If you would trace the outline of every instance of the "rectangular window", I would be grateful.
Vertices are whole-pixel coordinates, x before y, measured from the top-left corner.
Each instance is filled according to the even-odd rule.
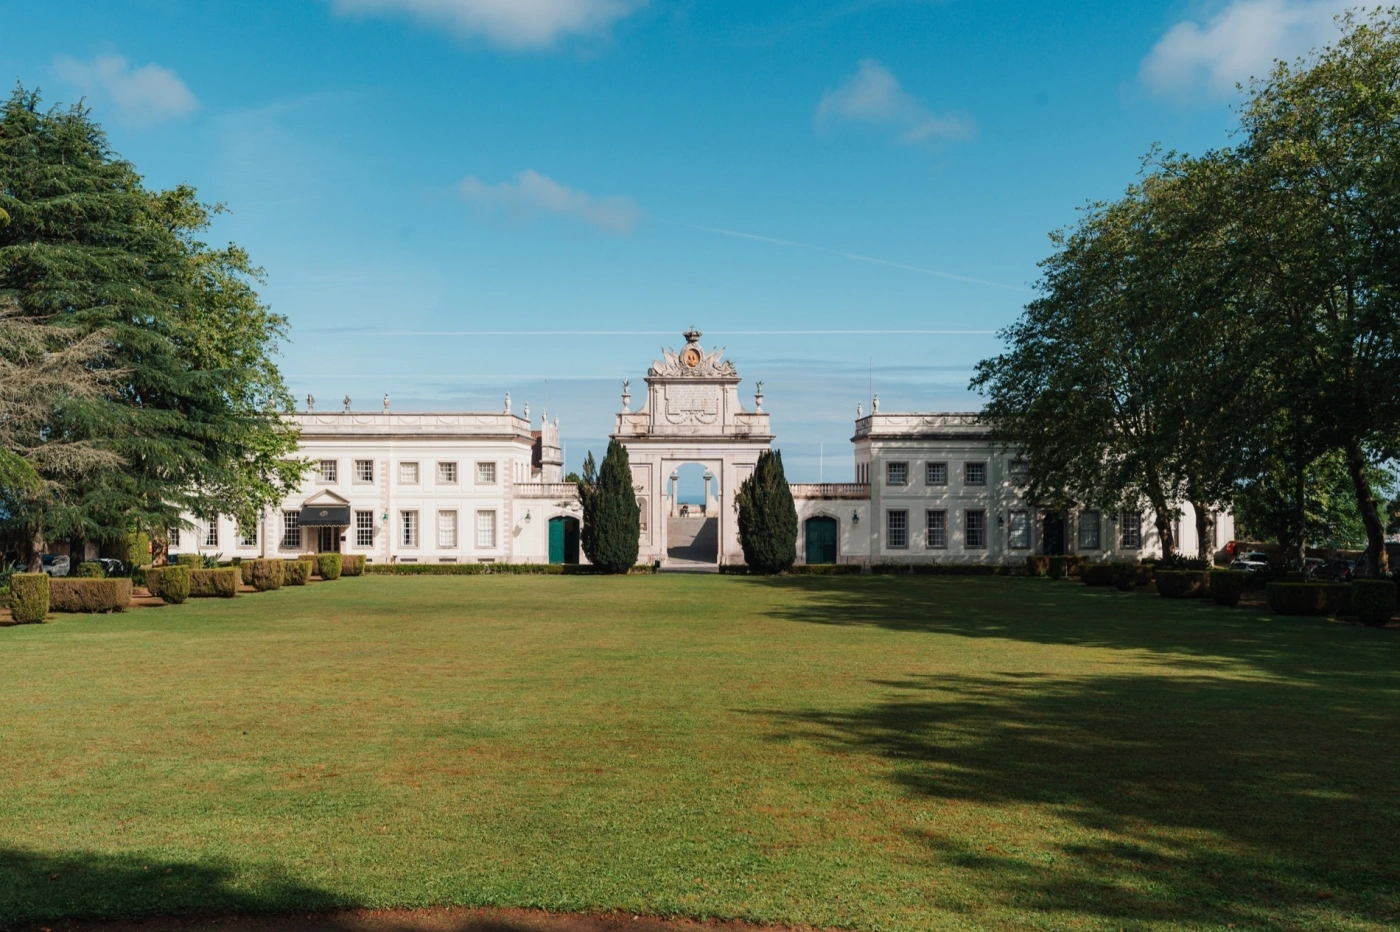
[[[370,459],[360,459],[355,461],[355,481],[362,483],[372,483],[374,480],[374,461]]]
[[[257,545],[257,527],[256,525],[249,527],[241,527],[239,537],[241,546],[248,547],[253,547]]]
[[[1011,484],[1017,487],[1022,487],[1028,484],[1029,480],[1029,463],[1023,460],[1014,460],[1009,465],[1009,476]]]
[[[478,548],[489,549],[496,548],[496,511],[477,511],[477,528],[476,543]]]
[[[1133,550],[1140,549],[1142,545],[1142,512],[1123,512],[1121,516],[1120,542],[1123,549]]]
[[[476,481],[480,484],[496,484],[496,463],[492,462],[478,462],[476,465]]]
[[[181,533],[179,527],[168,528],[167,537],[167,547],[176,547],[180,546],[181,540]]]
[[[282,548],[293,549],[299,549],[301,545],[301,530],[299,526],[299,511],[293,510],[282,511],[284,532],[281,543]]]
[[[926,464],[926,485],[933,486],[946,486],[948,483],[948,470],[946,462],[930,462]]]
[[[204,526],[203,543],[204,546],[218,546],[219,542],[218,523],[218,517],[214,516],[207,521]]]
[[[1099,511],[1082,511],[1079,516],[1078,527],[1078,549],[1092,551],[1101,549],[1101,516]]]
[[[947,549],[947,512],[943,510],[928,510],[926,514],[926,547],[930,549]]]
[[[338,460],[323,459],[319,461],[318,468],[318,477],[321,482],[326,483],[334,483],[338,482]]]
[[[419,515],[416,511],[401,511],[401,544],[406,547],[417,547],[419,540]]]
[[[438,482],[447,484],[455,484],[458,480],[458,464],[455,462],[440,462],[437,464],[438,476]]]
[[[356,546],[365,548],[372,547],[374,543],[374,513],[370,511],[355,511],[355,520],[356,535],[355,539]]]
[[[457,512],[452,510],[438,512],[438,548],[451,549],[457,547]]]
[[[986,486],[986,462],[967,462],[964,466],[964,484],[968,486]]]
[[[965,544],[967,549],[985,549],[987,545],[986,536],[986,512],[982,510],[967,510],[965,514]]]
[[[401,462],[399,468],[399,482],[402,484],[417,484],[419,481],[419,464],[416,462]]]
[[[1013,549],[1026,550],[1031,548],[1031,538],[1029,514],[1025,509],[1009,512],[1008,533],[1009,547]]]
[[[887,547],[893,549],[906,549],[908,545],[908,512],[904,510],[889,510],[887,514]]]
[[[908,462],[889,462],[886,464],[887,480],[887,485],[894,486],[903,486],[907,484],[908,476]]]

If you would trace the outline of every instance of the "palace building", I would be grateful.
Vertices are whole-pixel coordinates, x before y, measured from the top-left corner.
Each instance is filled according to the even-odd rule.
[[[497,413],[411,413],[371,412],[314,412],[291,415],[300,431],[301,453],[312,465],[302,487],[252,528],[236,527],[229,519],[189,520],[190,527],[171,533],[170,550],[249,558],[334,550],[365,555],[372,562],[576,563],[585,559],[578,548],[582,513],[575,486],[564,482],[558,421],[542,416],[537,430],[528,409],[513,414],[509,394]],[[858,408],[853,433],[854,483],[791,483],[799,521],[798,562],[859,564],[913,562],[1012,564],[1032,554],[1080,554],[1097,559],[1134,560],[1161,553],[1149,513],[1043,509],[1026,500],[1027,463],[997,444],[976,413],[885,413],[876,397],[868,415]],[[691,328],[680,351],[665,350],[645,374],[646,396],[633,410],[630,382],[625,382],[612,436],[628,449],[641,515],[639,561],[688,570],[742,563],[734,495],[774,440],[758,382],[750,410],[739,399],[740,376],[721,350],[704,350],[700,332]],[[679,469],[690,463],[704,468],[703,502],[679,503]],[[1182,551],[1196,550],[1194,515],[1186,504],[1175,532]],[[1212,516],[1213,551],[1233,536],[1233,518],[1227,513]]]

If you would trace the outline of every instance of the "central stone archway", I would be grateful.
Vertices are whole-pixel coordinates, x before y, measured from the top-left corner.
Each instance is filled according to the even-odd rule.
[[[707,351],[698,343],[702,334],[693,328],[682,335],[687,342],[679,352],[663,348],[663,359],[653,363],[645,379],[648,388],[645,403],[635,411],[631,410],[630,382],[623,382],[623,411],[617,415],[614,437],[627,448],[641,515],[639,562],[659,561],[674,568],[697,564],[694,537],[682,544],[684,555],[672,556],[672,534],[713,535],[714,565],[744,563],[738,539],[734,496],[740,484],[755,468],[758,456],[772,444],[768,415],[762,411],[761,382],[755,396],[755,411],[744,410],[738,399],[739,377],[732,362],[722,360],[723,350]],[[703,517],[716,523],[695,529],[682,523],[675,482],[672,478],[683,464],[700,464],[708,473]]]

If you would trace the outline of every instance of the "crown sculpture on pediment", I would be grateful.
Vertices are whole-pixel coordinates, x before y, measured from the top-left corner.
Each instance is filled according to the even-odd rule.
[[[726,377],[737,378],[737,372],[733,363],[723,359],[724,347],[707,353],[699,343],[702,333],[693,327],[682,334],[687,344],[678,352],[665,347],[660,348],[664,359],[654,361],[647,375],[653,377],[676,377],[685,378]]]

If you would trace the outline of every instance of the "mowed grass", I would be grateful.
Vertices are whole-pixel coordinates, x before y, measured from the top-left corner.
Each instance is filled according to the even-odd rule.
[[[83,915],[465,904],[721,917],[872,929],[1381,929],[1400,921],[1400,651],[1395,633],[1028,579],[842,577],[765,580],[730,577],[358,578],[253,596],[0,629],[0,923]]]

